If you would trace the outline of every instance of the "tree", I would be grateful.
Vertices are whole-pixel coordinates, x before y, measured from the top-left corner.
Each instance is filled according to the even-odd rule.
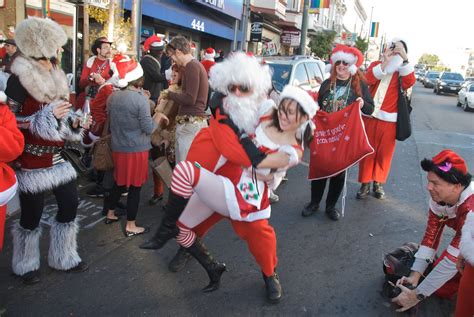
[[[424,64],[430,67],[430,66],[433,67],[437,65],[440,61],[439,57],[437,55],[424,53],[419,59],[418,62],[420,64]]]
[[[359,36],[358,36],[355,43],[355,47],[359,49],[364,55],[368,48],[368,44],[367,40]]]
[[[318,33],[312,37],[309,45],[311,49],[311,52],[322,59],[327,59],[331,52],[333,43],[336,36],[336,32],[324,30],[324,31]]]

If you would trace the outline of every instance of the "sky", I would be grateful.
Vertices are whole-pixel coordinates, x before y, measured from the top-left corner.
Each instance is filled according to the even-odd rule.
[[[384,0],[361,0],[369,20],[373,6],[372,21],[379,22],[379,37],[386,33],[387,39],[397,37],[406,40],[408,48],[408,56],[411,61],[416,62],[423,53],[436,54],[444,64],[455,69],[459,68],[463,64],[467,64],[467,55],[461,52],[468,48],[474,49],[474,0],[398,0],[394,1]]]

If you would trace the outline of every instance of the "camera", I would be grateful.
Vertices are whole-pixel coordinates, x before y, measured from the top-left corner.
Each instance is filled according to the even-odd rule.
[[[398,286],[394,286],[390,285],[391,284],[387,282],[384,286],[384,290],[383,290],[387,297],[392,299],[393,298],[397,297],[402,291],[401,290]],[[404,284],[404,286],[412,290],[416,288],[413,285],[409,284]]]
[[[394,44],[393,42],[390,47],[389,46],[390,50],[394,50],[396,46],[395,42]]]

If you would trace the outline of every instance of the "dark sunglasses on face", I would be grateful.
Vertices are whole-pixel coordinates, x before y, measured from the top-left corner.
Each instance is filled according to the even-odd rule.
[[[345,66],[349,65],[348,64],[347,62],[343,61],[337,61],[335,64],[335,66],[337,66],[341,64],[341,63]]]
[[[237,89],[242,93],[248,93],[250,90],[250,88],[246,86],[242,85],[229,85],[228,87],[228,91],[234,93],[235,93]]]

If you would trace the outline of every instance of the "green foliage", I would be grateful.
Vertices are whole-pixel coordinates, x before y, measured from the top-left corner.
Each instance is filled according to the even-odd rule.
[[[336,32],[332,31],[328,31],[324,30],[324,31],[318,33],[312,37],[309,45],[312,53],[319,57],[323,59],[327,59],[331,52],[333,43],[336,36]]]
[[[358,36],[355,43],[355,47],[359,49],[362,53],[363,54],[365,54],[368,48],[368,44],[367,40],[359,36]]]
[[[421,64],[426,64],[429,68],[429,66],[433,67],[437,65],[440,61],[439,57],[438,56],[433,54],[429,54],[425,53],[419,58],[418,63]]]

